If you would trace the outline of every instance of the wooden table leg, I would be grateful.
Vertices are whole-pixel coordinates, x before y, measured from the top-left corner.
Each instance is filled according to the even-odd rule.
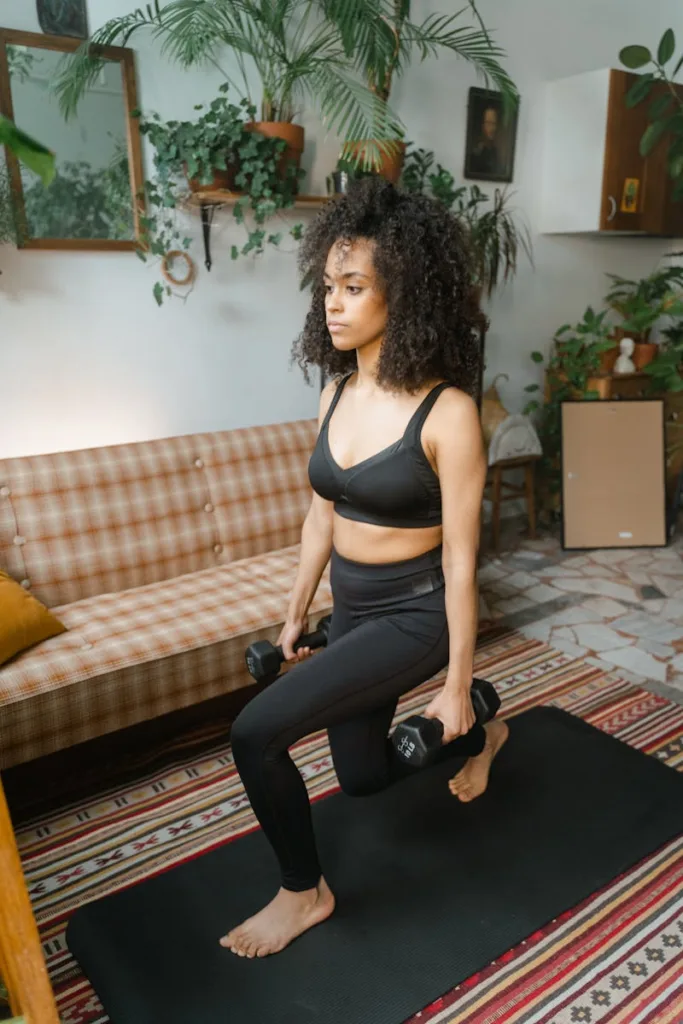
[[[529,524],[529,534],[532,539],[536,537],[535,493],[535,463],[531,461],[525,466],[526,490],[527,508]]]
[[[494,549],[497,554],[500,548],[500,528],[502,481],[502,468],[495,464],[492,468],[492,525]]]
[[[0,966],[5,984],[9,992],[11,1012],[22,1015],[23,1024],[60,1024],[44,959],[38,930],[29,898],[13,829],[1,782],[0,783],[0,878],[2,882],[2,897],[0,901]]]

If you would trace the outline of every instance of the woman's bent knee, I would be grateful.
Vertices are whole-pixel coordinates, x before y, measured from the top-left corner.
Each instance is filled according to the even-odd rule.
[[[379,792],[386,788],[387,782],[386,778],[355,771],[337,771],[338,779],[342,792],[351,797],[358,797],[369,796]]]
[[[243,755],[266,749],[272,740],[272,729],[266,728],[266,723],[263,716],[259,714],[257,709],[252,706],[253,700],[240,713],[232,725],[230,739],[234,756],[236,760]]]

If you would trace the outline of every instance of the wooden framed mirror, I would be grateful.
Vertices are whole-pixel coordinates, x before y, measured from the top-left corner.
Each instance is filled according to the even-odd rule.
[[[50,87],[63,56],[75,52],[83,42],[79,39],[0,29],[0,113],[14,120],[17,125],[56,153],[56,175],[47,187],[10,152],[6,156],[18,244],[21,248],[120,251],[135,250],[139,246],[144,180],[138,119],[132,116],[137,108],[137,91],[133,50],[117,47],[101,47],[97,53],[105,61],[97,83],[84,97],[75,116],[67,122]]]

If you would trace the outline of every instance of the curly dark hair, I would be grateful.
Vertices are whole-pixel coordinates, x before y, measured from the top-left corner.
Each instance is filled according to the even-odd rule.
[[[302,332],[293,345],[292,362],[298,361],[308,383],[308,366],[319,366],[328,378],[352,371],[357,366],[356,351],[340,352],[333,345],[326,324],[323,273],[330,248],[338,241],[350,242],[359,238],[375,241],[373,262],[387,299],[388,317],[377,369],[377,383],[388,390],[414,393],[433,379],[446,379],[478,400],[481,354],[481,332],[487,325],[472,284],[472,265],[467,238],[459,221],[438,201],[422,194],[403,191],[378,176],[356,180],[346,194],[328,202],[305,232],[297,260],[303,278],[312,281],[312,299]]]

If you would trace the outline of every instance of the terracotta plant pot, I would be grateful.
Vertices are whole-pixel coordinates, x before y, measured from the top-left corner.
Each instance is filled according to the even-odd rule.
[[[395,151],[390,154],[380,152],[380,164],[377,174],[396,185],[400,178],[405,157],[406,144],[402,142],[397,142]],[[364,143],[360,142],[346,142],[343,147],[342,154],[344,158],[352,159],[356,157]]]
[[[637,344],[649,342],[650,330],[639,333],[631,331],[627,331],[620,327],[615,327],[613,330],[611,335],[617,343],[625,337],[629,337]]]
[[[619,355],[619,347],[617,343],[613,347],[601,353],[600,357],[599,372],[608,374],[611,373],[614,368],[617,359]]]
[[[283,121],[269,122],[264,121],[260,122],[252,122],[245,124],[246,130],[258,132],[266,137],[284,139],[288,146],[282,153],[278,166],[278,172],[284,177],[287,165],[290,161],[299,169],[305,141],[304,128],[299,125]]]
[[[658,351],[658,344],[649,342],[636,342],[632,359],[637,371],[641,370],[655,359]]]
[[[222,189],[226,189],[234,192],[238,191],[235,187],[235,179],[239,169],[236,164],[228,165],[225,170],[215,169],[213,179],[209,184],[201,184],[198,177],[188,178],[188,183],[192,193]],[[187,166],[188,165],[184,165],[184,171],[187,178]]]

